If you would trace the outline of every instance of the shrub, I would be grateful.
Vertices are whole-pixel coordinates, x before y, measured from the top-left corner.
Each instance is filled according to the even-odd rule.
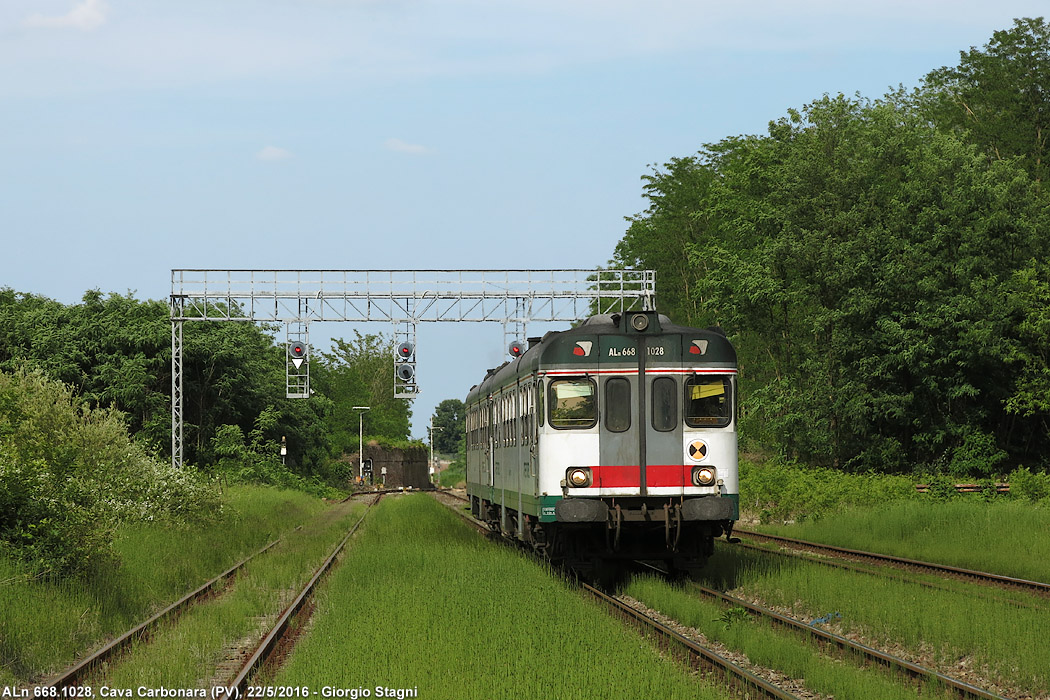
[[[1011,495],[1021,498],[1026,498],[1033,501],[1038,501],[1050,498],[1050,474],[1044,473],[1033,473],[1026,467],[1019,467],[1007,476]]]
[[[13,374],[0,373],[0,546],[39,573],[67,574],[82,571],[111,556],[110,544],[114,528],[120,523],[161,519],[205,518],[217,514],[219,503],[215,491],[195,473],[176,469],[159,462],[130,440],[121,413],[111,409],[93,409],[81,403],[69,386],[49,379],[41,372],[21,370]]]

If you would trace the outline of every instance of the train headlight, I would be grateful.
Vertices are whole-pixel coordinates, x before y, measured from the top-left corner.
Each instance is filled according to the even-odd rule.
[[[573,488],[583,488],[589,486],[592,481],[591,469],[579,467],[581,468],[572,468],[567,471],[567,481],[569,486]]]
[[[692,480],[695,486],[709,486],[716,482],[716,470],[712,467],[694,467],[692,474]]]

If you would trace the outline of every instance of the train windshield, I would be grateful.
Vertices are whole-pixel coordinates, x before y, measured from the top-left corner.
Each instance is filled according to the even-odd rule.
[[[703,376],[695,375],[686,380],[685,387],[686,424],[693,427],[724,427],[729,425],[732,414],[732,405],[731,378],[727,376]]]
[[[597,403],[595,397],[595,383],[590,379],[583,377],[582,378],[560,379],[551,382],[549,388],[549,419],[551,426],[562,429],[573,428],[589,428],[597,423]]]

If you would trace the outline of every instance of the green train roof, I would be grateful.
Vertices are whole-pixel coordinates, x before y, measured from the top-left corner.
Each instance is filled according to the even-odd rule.
[[[702,329],[676,325],[665,316],[652,312],[628,312],[624,314],[609,314],[592,316],[575,328],[547,333],[538,343],[532,344],[522,356],[489,371],[484,380],[468,392],[467,401],[482,393],[486,394],[514,381],[517,376],[530,373],[538,369],[547,370],[599,365],[608,367],[637,366],[637,338],[645,335],[649,349],[648,366],[685,363],[689,366],[732,369],[736,367],[736,351],[721,330],[716,328]]]

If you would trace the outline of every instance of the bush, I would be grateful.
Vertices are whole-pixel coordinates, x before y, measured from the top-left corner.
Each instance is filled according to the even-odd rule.
[[[873,506],[886,501],[915,498],[916,494],[912,477],[874,473],[850,474],[827,468],[805,467],[793,461],[775,458],[761,462],[740,459],[741,509],[763,523],[799,521],[818,519],[845,506]]]
[[[121,413],[111,409],[93,409],[81,403],[70,387],[47,378],[42,372],[21,370],[13,374],[0,373],[0,547],[26,563],[36,573],[68,574],[83,571],[111,556],[110,544],[114,528],[121,523],[147,520],[215,517],[219,507],[218,493],[195,473],[174,469],[154,459],[130,440]]]
[[[1009,474],[1007,478],[1010,485],[1010,492],[1012,496],[1037,501],[1045,500],[1050,498],[1050,474],[1044,473],[1033,473],[1026,467],[1019,467]]]

